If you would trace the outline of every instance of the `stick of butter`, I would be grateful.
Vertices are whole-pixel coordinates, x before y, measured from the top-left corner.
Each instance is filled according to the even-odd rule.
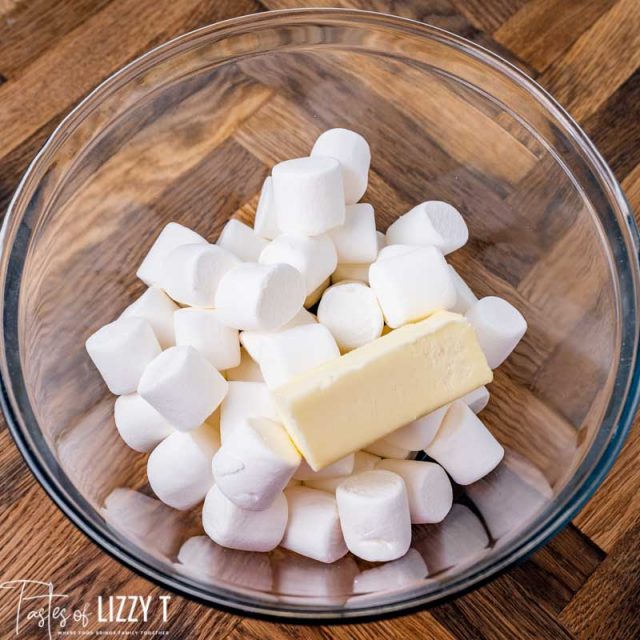
[[[318,470],[355,451],[363,448],[393,431],[491,381],[493,376],[471,325],[461,315],[442,311],[418,323],[406,325],[342,356],[303,373],[273,391],[275,402],[285,427],[296,446],[313,469]]]

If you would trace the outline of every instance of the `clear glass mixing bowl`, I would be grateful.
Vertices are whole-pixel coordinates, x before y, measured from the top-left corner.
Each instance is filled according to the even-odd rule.
[[[638,402],[638,267],[636,230],[622,192],[605,163],[576,123],[537,85],[501,59],[463,39],[419,23],[373,13],[333,10],[302,10],[249,16],[200,29],[153,50],[104,82],[65,119],[30,166],[14,198],[3,228],[0,271],[2,292],[1,370],[3,407],[13,436],[36,477],[68,517],[103,549],[134,570],[165,587],[208,604],[250,614],[303,619],[349,619],[388,614],[434,603],[480,584],[533,551],[568,522],[599,485],[621,447]],[[133,273],[158,232],[171,219],[187,225],[213,240],[231,214],[250,220],[262,180],[276,161],[307,154],[318,132],[336,126],[354,128],[369,140],[374,158],[368,194],[382,229],[411,206],[426,199],[448,200],[463,212],[470,230],[470,243],[450,259],[479,296],[492,293],[510,300],[526,317],[530,329],[516,351],[496,373],[484,419],[508,451],[505,463],[486,479],[456,494],[456,506],[443,524],[415,526],[413,548],[402,562],[377,568],[349,557],[329,567],[289,553],[253,554],[221,549],[203,537],[198,513],[178,513],[157,502],[145,481],[145,456],[130,451],[117,437],[112,417],[113,401],[83,349],[86,337],[112,319],[144,289]]]

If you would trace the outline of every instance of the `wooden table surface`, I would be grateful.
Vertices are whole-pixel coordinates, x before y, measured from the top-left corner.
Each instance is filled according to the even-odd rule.
[[[225,18],[264,10],[306,6],[344,6],[398,14],[454,31],[516,61],[554,95],[582,125],[610,163],[634,208],[640,209],[640,0],[623,0],[263,0],[0,0],[0,211],[4,211],[24,169],[61,117],[101,80],[148,49],[178,34]],[[243,638],[343,638],[412,637],[443,639],[502,639],[527,638],[634,639],[640,636],[640,430],[636,425],[622,454],[603,486],[571,525],[525,563],[477,591],[432,610],[384,622],[338,627],[301,627],[272,624],[233,616],[174,597],[165,637],[239,640]],[[0,581],[27,578],[54,581],[76,604],[106,593],[162,595],[161,590],[114,562],[67,522],[29,473],[3,423],[0,432]],[[11,609],[0,593],[0,637],[15,637]],[[46,637],[46,630],[34,630],[33,625],[19,637]],[[128,630],[145,629],[144,623],[126,626]],[[88,629],[103,628],[93,619]]]

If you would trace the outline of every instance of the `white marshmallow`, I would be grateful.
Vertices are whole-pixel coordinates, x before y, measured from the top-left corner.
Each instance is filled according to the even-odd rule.
[[[467,507],[456,503],[442,523],[426,527],[420,527],[416,529],[417,533],[414,537],[413,546],[422,556],[432,575],[454,566],[460,567],[476,560],[482,555],[489,544],[489,539],[486,531],[478,517]]]
[[[445,471],[437,464],[425,461],[409,460],[395,460],[390,459],[380,461],[375,468],[394,472],[402,478],[405,484],[408,496],[411,519],[412,524],[436,523],[441,522],[450,511],[453,500],[453,491],[451,483]]]
[[[339,349],[333,337],[327,328],[319,324],[306,324],[272,334],[269,338],[261,341],[257,359],[268,388],[273,389],[287,382],[296,375],[340,356]]]
[[[456,483],[463,485],[467,485],[477,481],[495,468],[504,457],[504,449],[467,405],[461,401],[455,401],[449,408],[442,422],[435,438],[425,450],[428,455],[439,463],[446,470]]]
[[[294,479],[306,482],[312,480],[341,477],[345,477],[349,475],[353,472],[355,462],[355,458],[354,454],[349,454],[342,458],[318,471],[313,470],[303,458],[302,462],[294,475]]]
[[[224,372],[226,378],[229,382],[233,381],[260,382],[264,381],[260,368],[257,362],[255,362],[244,348],[240,348],[240,364],[236,367],[229,369]]]
[[[408,253],[378,259],[371,265],[369,274],[370,285],[377,297],[383,312],[386,322],[390,327],[395,328],[412,321],[422,319],[437,310],[448,309],[456,303],[456,293],[451,274],[442,253],[434,247],[420,247]],[[392,248],[388,245],[381,253],[387,252]]]
[[[213,307],[217,288],[223,275],[239,263],[238,259],[231,253],[216,245],[198,243],[179,246],[169,253],[165,259],[158,284],[173,299],[180,304],[203,307]]]
[[[370,149],[366,140],[359,134],[353,131],[341,128],[335,128],[323,132],[315,142],[310,155],[314,157],[324,157],[333,158],[339,161],[343,179],[345,203],[350,204],[357,203],[367,190],[368,175],[371,159]]]
[[[222,401],[227,392],[228,383],[203,355],[190,346],[177,346],[162,352],[146,367],[138,385],[138,393],[178,430],[186,431],[196,428],[210,416]]]
[[[219,312],[213,309],[191,308],[184,308],[175,312],[174,317],[176,344],[180,346],[191,346],[197,350],[218,370],[224,370],[240,365],[240,347],[238,331],[229,327],[221,321]]]
[[[344,191],[340,163],[333,158],[315,157],[305,157],[282,162],[273,167],[272,174],[272,183],[275,206],[277,213],[277,225],[281,232],[312,236],[321,234],[344,223],[345,214]]]
[[[276,330],[291,320],[304,304],[305,290],[303,278],[296,269],[286,264],[267,265],[248,263],[244,263],[229,271],[220,282],[215,300],[215,306],[220,312],[222,320],[230,327],[247,330]]]
[[[223,444],[231,434],[240,427],[248,425],[249,418],[262,417],[278,422],[279,416],[272,401],[271,395],[266,385],[262,382],[251,382],[229,381],[228,386],[228,391],[220,407],[220,425],[221,439]]]
[[[288,521],[284,536],[280,544],[284,548],[321,562],[331,563],[341,558],[348,552],[341,529],[337,506],[335,497],[326,492],[304,487],[293,487],[284,492],[288,503]]]
[[[463,402],[476,414],[480,413],[488,404],[490,397],[488,389],[484,386],[483,386],[468,393],[460,399]]]
[[[116,400],[114,407],[114,418],[117,429],[124,442],[131,448],[138,452],[145,453],[150,451],[174,431],[173,427],[150,405],[136,393],[119,396]]]
[[[164,227],[158,236],[140,265],[136,273],[137,277],[150,287],[158,285],[160,280],[164,262],[170,253],[179,246],[189,244],[208,244],[204,238],[195,232],[188,228],[175,222],[171,222]]]
[[[268,339],[278,332],[282,332],[291,328],[307,324],[313,324],[317,322],[316,316],[305,309],[301,308],[292,319],[276,331],[243,331],[240,335],[240,339],[241,343],[250,356],[256,361],[259,361],[262,342],[265,338]]]
[[[291,265],[303,276],[305,284],[305,296],[313,293],[332,274],[337,264],[336,248],[330,238],[325,234],[312,237],[290,234],[281,234],[263,249],[259,256],[259,263],[264,264],[274,264],[283,263]]]
[[[420,554],[414,549],[410,549],[403,557],[374,568],[363,571],[355,577],[353,585],[353,592],[358,594],[397,590],[405,588],[416,582],[423,580],[428,574],[428,568]]]
[[[137,317],[119,318],[119,319],[102,327],[87,339],[85,345],[88,354],[112,393],[119,395],[135,392],[139,381],[146,367],[161,351],[158,341],[151,325],[147,320]]]
[[[190,574],[210,582],[213,580],[217,582],[223,581],[245,589],[251,589],[267,592],[272,589],[272,569],[268,555],[227,549],[215,543],[208,537],[203,535],[189,538],[182,544],[177,555],[178,563],[177,568],[182,568]]]
[[[324,469],[319,472],[315,472],[315,475],[304,481],[305,486],[332,493],[336,492],[338,486],[349,476],[345,475],[334,477],[321,477]],[[358,451],[353,454],[354,458],[354,462],[352,471],[350,475],[374,469],[377,463],[381,458],[363,451]]]
[[[489,366],[494,369],[501,365],[515,348],[527,329],[527,322],[519,311],[505,300],[494,296],[490,296],[481,299],[467,311],[466,317],[474,328],[481,347],[487,359]]]
[[[360,281],[369,284],[369,271],[370,263],[357,264],[339,263],[331,277],[331,283],[334,284],[345,280],[356,281]],[[376,257],[386,244],[386,239],[384,234],[380,231],[376,231],[377,247]]]
[[[395,447],[416,451],[425,449],[432,441],[435,437],[442,421],[450,405],[446,405],[412,422],[384,437],[384,441]]]
[[[452,266],[448,264],[456,291],[456,303],[450,310],[457,313],[463,314],[467,312],[469,308],[479,300],[464,280]]]
[[[318,321],[329,329],[340,349],[343,353],[359,347],[381,336],[384,323],[383,316],[375,294],[368,286],[359,282],[346,282],[329,287],[323,294],[318,307]]]
[[[257,235],[252,228],[240,221],[232,218],[225,225],[216,243],[219,246],[230,252],[242,261],[256,262],[262,250],[268,245],[268,241],[264,238]]]
[[[162,350],[175,345],[175,338],[173,314],[179,308],[160,288],[150,287],[135,301],[122,312],[121,317],[139,317],[147,320],[152,327]]]
[[[434,246],[446,255],[463,246],[468,240],[468,229],[463,217],[454,207],[447,203],[439,201],[427,201],[418,205],[405,214],[399,217],[388,229],[386,235],[389,243],[428,246]]]
[[[374,209],[370,204],[361,203],[351,205],[346,207],[344,224],[330,231],[329,235],[335,246],[339,263],[371,263],[376,259],[378,252],[378,239],[376,228]]]
[[[415,457],[415,455],[413,451],[400,447],[395,446],[389,442],[385,439],[380,439],[368,445],[364,449],[365,452],[384,458],[403,459],[409,459]]]
[[[268,239],[274,239],[279,233],[277,222],[277,215],[273,195],[272,179],[269,175],[265,180],[262,187],[255,215],[254,226],[255,233],[259,236]]]
[[[240,508],[231,502],[215,484],[206,495],[202,514],[203,526],[208,536],[215,542],[228,548],[248,551],[265,552],[270,551],[278,546],[283,536],[287,522],[288,512],[287,502],[283,493],[278,494],[269,507],[261,511],[254,511]]]
[[[260,510],[268,508],[278,494],[282,492],[300,463],[301,458],[282,425],[266,418],[249,418],[246,424],[240,425],[230,434],[214,457],[212,466],[215,482],[223,494],[235,504],[243,509]]]
[[[396,473],[380,470],[364,471],[347,479],[337,488],[336,496],[342,530],[347,547],[355,555],[367,561],[390,561],[401,557],[408,551],[411,541],[411,525],[408,498],[403,480]]]
[[[405,255],[411,253],[416,250],[417,247],[414,245],[402,244],[387,244],[379,250],[377,258],[378,261],[389,258]]]
[[[211,426],[205,424],[189,433],[175,431],[159,444],[151,453],[147,462],[147,474],[149,483],[156,496],[164,503],[178,510],[190,510],[201,502],[213,484],[213,475],[211,469],[211,461],[220,444],[217,431]]]

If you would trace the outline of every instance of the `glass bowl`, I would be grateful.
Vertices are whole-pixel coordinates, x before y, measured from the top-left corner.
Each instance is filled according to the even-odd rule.
[[[3,227],[0,271],[2,291],[1,369],[3,406],[12,434],[35,476],[66,515],[98,545],[129,567],[166,588],[208,604],[240,613],[303,620],[361,619],[401,612],[439,602],[478,585],[531,553],[571,519],[599,485],[621,447],[638,402],[638,236],[622,192],[607,165],[574,121],[542,89],[512,66],[477,45],[435,28],[391,16],[346,10],[299,10],[248,16],[213,25],[180,37],[137,59],[98,87],[61,123],[30,166],[15,195]],[[381,230],[416,203],[433,198],[451,202],[463,212],[470,230],[470,242],[449,259],[479,296],[494,294],[510,300],[525,315],[530,329],[516,351],[496,373],[489,405],[481,416],[507,450],[505,463],[487,478],[455,494],[456,506],[442,524],[415,526],[411,552],[398,562],[375,566],[349,557],[328,566],[289,553],[253,554],[222,549],[203,536],[198,513],[176,512],[156,501],[144,477],[146,457],[131,451],[118,439],[112,416],[114,401],[84,351],[85,338],[116,316],[144,290],[134,271],[162,226],[173,219],[214,240],[229,215],[250,221],[261,184],[274,162],[308,154],[314,138],[324,129],[338,126],[356,129],[369,140],[374,158],[366,200],[374,205]]]

